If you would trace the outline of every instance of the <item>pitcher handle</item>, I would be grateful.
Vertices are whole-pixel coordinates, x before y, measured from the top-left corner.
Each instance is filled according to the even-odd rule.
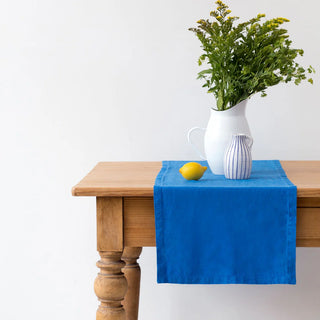
[[[203,156],[203,155],[196,145],[192,142],[191,137],[191,133],[196,130],[200,130],[204,131],[207,129],[205,128],[198,127],[194,127],[190,129],[187,134],[187,139],[189,144],[191,144],[191,145],[196,152],[202,160],[207,160],[205,156]]]
[[[247,144],[250,149],[252,148],[253,142],[253,138],[250,136],[246,135]]]

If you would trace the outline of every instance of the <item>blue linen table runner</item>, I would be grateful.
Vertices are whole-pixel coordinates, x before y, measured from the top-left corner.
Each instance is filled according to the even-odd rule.
[[[247,180],[228,180],[223,176],[215,175],[208,169],[199,181],[186,181],[177,170],[188,161],[164,161],[154,185],[154,202],[156,225],[157,263],[157,283],[202,284],[296,284],[295,265],[296,241],[296,209],[297,193],[296,188],[288,179],[278,160],[253,161],[251,178]],[[197,161],[203,165],[207,165],[206,161]]]

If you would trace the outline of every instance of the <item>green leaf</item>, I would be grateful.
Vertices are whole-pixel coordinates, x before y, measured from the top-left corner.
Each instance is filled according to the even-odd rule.
[[[212,72],[212,70],[210,69],[205,69],[207,70],[200,71],[198,74],[198,76],[202,76],[207,74],[211,74]]]

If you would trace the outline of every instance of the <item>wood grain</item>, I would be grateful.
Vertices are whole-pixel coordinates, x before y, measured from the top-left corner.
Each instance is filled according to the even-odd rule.
[[[312,197],[310,198],[298,198],[297,201],[297,207],[320,207],[320,198]]]
[[[99,252],[101,259],[97,263],[97,267],[101,269],[95,280],[94,287],[95,292],[100,302],[96,315],[96,320],[126,320],[126,313],[121,302],[123,300],[127,290],[127,282],[125,276],[121,270],[125,264],[121,259],[122,251],[116,252],[105,252]]]
[[[299,247],[320,247],[320,239],[297,239],[296,242],[296,246]]]
[[[121,197],[113,198],[101,197],[97,197],[96,201],[97,215],[97,251],[123,251],[123,200]]]
[[[84,196],[111,197],[118,196],[122,197],[141,196],[153,196],[153,187],[155,179],[161,167],[161,162],[99,162],[91,172],[72,189],[73,196]],[[320,197],[320,161],[281,161],[282,166],[286,172],[289,179],[297,186],[299,198],[306,197]]]
[[[297,186],[297,194],[298,198],[307,197],[320,197],[320,161],[281,161],[282,166],[291,182]]]
[[[122,257],[122,259],[125,263],[125,267],[122,270],[127,280],[128,285],[128,289],[123,302],[123,305],[126,311],[126,320],[138,320],[139,301],[141,272],[139,264],[136,259],[139,259],[142,249],[141,247],[125,247]]]
[[[155,179],[161,167],[161,162],[100,162],[95,166],[91,172],[72,189],[72,194],[75,196],[148,196],[153,195],[153,187]]]
[[[155,222],[153,201],[152,197],[147,198],[124,198],[124,245],[130,247],[151,246],[155,246]]]
[[[124,241],[126,246],[156,246],[155,231],[155,223],[153,203],[153,198],[124,198]],[[303,246],[307,247],[320,246],[320,208],[297,208],[297,246]]]
[[[307,242],[308,241],[320,241],[320,208],[298,208],[297,211],[297,242],[299,239],[299,243],[303,243],[303,241]]]

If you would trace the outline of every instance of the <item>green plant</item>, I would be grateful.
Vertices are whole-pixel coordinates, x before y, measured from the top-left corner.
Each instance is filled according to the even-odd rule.
[[[293,81],[297,85],[307,78],[305,73],[312,73],[316,71],[310,66],[306,69],[300,66],[295,60],[298,55],[303,56],[303,50],[291,48],[291,41],[286,29],[281,28],[281,24],[290,21],[284,18],[276,18],[260,22],[266,15],[260,14],[246,22],[233,25],[239,17],[231,16],[227,5],[220,1],[216,1],[217,7],[215,11],[210,12],[210,16],[215,20],[211,21],[202,19],[198,21],[198,27],[189,29],[195,33],[201,42],[205,53],[201,55],[198,61],[199,65],[206,63],[211,67],[198,73],[198,79],[205,79],[203,87],[207,87],[209,93],[213,93],[216,97],[218,110],[226,110],[256,93],[261,91],[261,96],[266,96],[265,90],[269,87],[280,83]],[[312,84],[313,80],[309,77],[308,81]]]

